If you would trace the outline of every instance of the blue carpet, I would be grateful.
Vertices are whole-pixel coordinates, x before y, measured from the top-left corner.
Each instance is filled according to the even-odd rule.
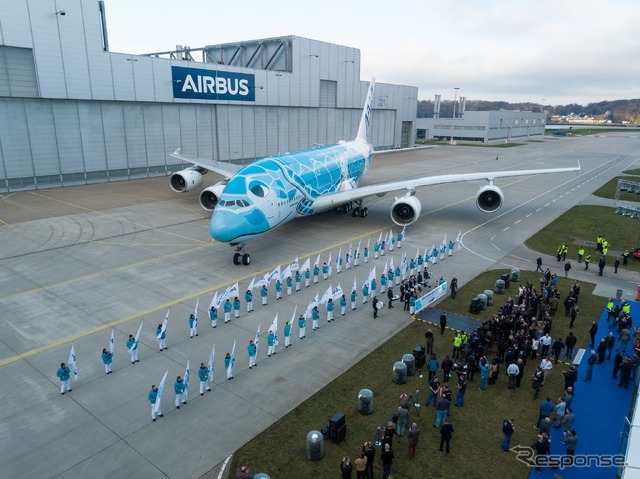
[[[575,386],[575,393],[572,406],[576,418],[572,428],[577,432],[579,438],[576,449],[576,455],[592,454],[596,455],[609,454],[613,455],[619,452],[620,437],[625,418],[629,413],[636,382],[632,381],[628,390],[617,387],[618,382],[612,378],[613,360],[617,346],[617,341],[611,358],[600,365],[595,364],[591,382],[583,382],[587,367],[586,363],[591,349],[587,350],[579,367],[578,380]],[[554,473],[564,479],[581,479],[587,477],[591,479],[616,479],[617,467],[574,467],[556,470],[544,468],[541,475],[532,470],[529,478],[554,478]],[[566,455],[566,447],[559,442],[562,438],[561,429],[552,429],[551,455]],[[616,329],[608,330],[606,306],[600,317],[595,344],[612,330],[618,339]],[[631,302],[631,313],[636,326],[640,315],[640,302]],[[632,355],[634,347],[630,343],[627,347],[627,354]],[[557,395],[550,397],[554,403],[560,395],[560,390]],[[532,442],[536,439],[532,429]],[[637,375],[640,380],[640,367]],[[585,323],[587,318],[582,318]],[[579,346],[585,348],[585,344]]]

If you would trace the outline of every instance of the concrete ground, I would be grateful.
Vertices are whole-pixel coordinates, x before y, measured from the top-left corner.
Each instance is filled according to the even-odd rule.
[[[269,306],[256,305],[256,312],[212,329],[205,312],[213,293],[238,280],[242,292],[252,278],[298,257],[302,260],[322,254],[322,261],[361,239],[375,241],[380,232],[392,226],[388,213],[394,195],[371,200],[367,219],[329,213],[294,221],[247,245],[253,261],[249,267],[232,266],[230,246],[213,242],[208,233],[208,214],[197,205],[197,192],[176,195],[168,188],[168,177],[143,180],[9,194],[0,198],[0,375],[2,408],[0,412],[0,469],[5,477],[75,478],[82,477],[198,478],[212,469],[238,448],[362,358],[411,320],[396,308],[374,322],[369,304],[319,329],[300,342],[294,327],[293,346],[267,359],[264,332],[277,313],[281,328],[297,306],[299,313],[316,293],[327,289],[328,281],[276,302],[271,291]],[[480,272],[495,267],[535,268],[536,255],[523,246],[524,240],[576,204],[592,201],[591,192],[630,166],[638,164],[637,140],[613,133],[605,138],[550,139],[500,151],[484,147],[448,147],[377,157],[365,183],[435,174],[570,166],[581,160],[581,172],[497,181],[505,194],[505,205],[497,214],[487,215],[476,210],[474,198],[479,184],[458,184],[423,188],[416,193],[423,206],[422,218],[410,227],[401,251],[410,256],[462,231],[464,248],[431,268],[436,277],[456,275],[461,286]],[[634,299],[639,275],[621,272],[599,278],[574,267],[571,277],[598,282],[597,293],[607,297],[622,289],[625,298]],[[55,369],[67,358],[72,341],[78,358],[79,378],[71,393],[61,396]],[[200,362],[206,362],[213,344],[217,347],[214,391],[199,397],[196,372]],[[191,363],[192,381],[189,404],[176,411],[172,386],[176,375],[184,373],[187,358]],[[165,416],[152,424],[147,394],[152,383],[158,384],[168,367],[169,371],[162,408]],[[379,259],[330,278],[348,290],[356,277],[360,285],[374,263],[380,273],[385,261]],[[249,371],[246,346],[260,323],[263,336],[256,369]],[[99,355],[108,344],[112,328],[116,338],[114,373],[106,376]],[[129,333],[134,335],[142,321],[139,364],[131,365],[124,344]],[[170,308],[167,350],[159,353],[154,330]],[[221,360],[237,339],[235,379],[226,381]],[[198,338],[189,339],[187,319],[199,297],[201,323]],[[553,258],[545,258],[545,264],[560,272]],[[207,174],[207,184],[216,182],[216,175]]]

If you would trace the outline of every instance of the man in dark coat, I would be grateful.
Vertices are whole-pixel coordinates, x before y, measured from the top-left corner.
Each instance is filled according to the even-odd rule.
[[[445,419],[444,422],[440,428],[441,441],[440,442],[440,452],[443,453],[443,445],[447,444],[446,445],[446,454],[450,456],[450,441],[452,437],[454,430],[453,426],[450,424],[448,419]]]
[[[447,325],[447,320],[446,313],[443,311],[440,317],[440,323],[441,335],[443,334]]]

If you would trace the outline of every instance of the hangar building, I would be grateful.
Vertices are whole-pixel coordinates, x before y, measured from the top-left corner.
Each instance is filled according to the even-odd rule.
[[[66,0],[60,2],[0,0],[0,181],[0,192],[166,175],[188,166],[168,155],[180,147],[184,155],[240,162],[354,138],[369,82],[360,81],[360,53],[359,49],[293,36],[195,48],[177,46],[176,51],[137,55],[109,52],[104,2],[96,0]],[[376,83],[371,141],[375,148],[413,147],[417,104],[417,87]]]
[[[418,118],[416,122],[416,140],[451,140],[453,125],[453,141],[469,141],[486,143],[495,142],[504,142],[514,140],[523,140],[535,137],[541,138],[544,134],[547,117],[546,113],[526,111],[509,111],[505,110],[489,111],[464,111],[461,115],[456,114],[455,121],[450,117]]]

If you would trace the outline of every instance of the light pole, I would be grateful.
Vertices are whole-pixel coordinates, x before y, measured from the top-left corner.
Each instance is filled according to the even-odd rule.
[[[543,113],[544,109],[544,103],[546,99],[542,98],[541,101],[542,99],[541,108],[541,113]]]
[[[453,112],[452,117],[451,132],[451,136],[450,145],[453,146],[454,144],[454,124],[456,108],[457,98],[457,92],[459,89],[459,87],[454,87],[454,92],[455,90],[454,97]]]

